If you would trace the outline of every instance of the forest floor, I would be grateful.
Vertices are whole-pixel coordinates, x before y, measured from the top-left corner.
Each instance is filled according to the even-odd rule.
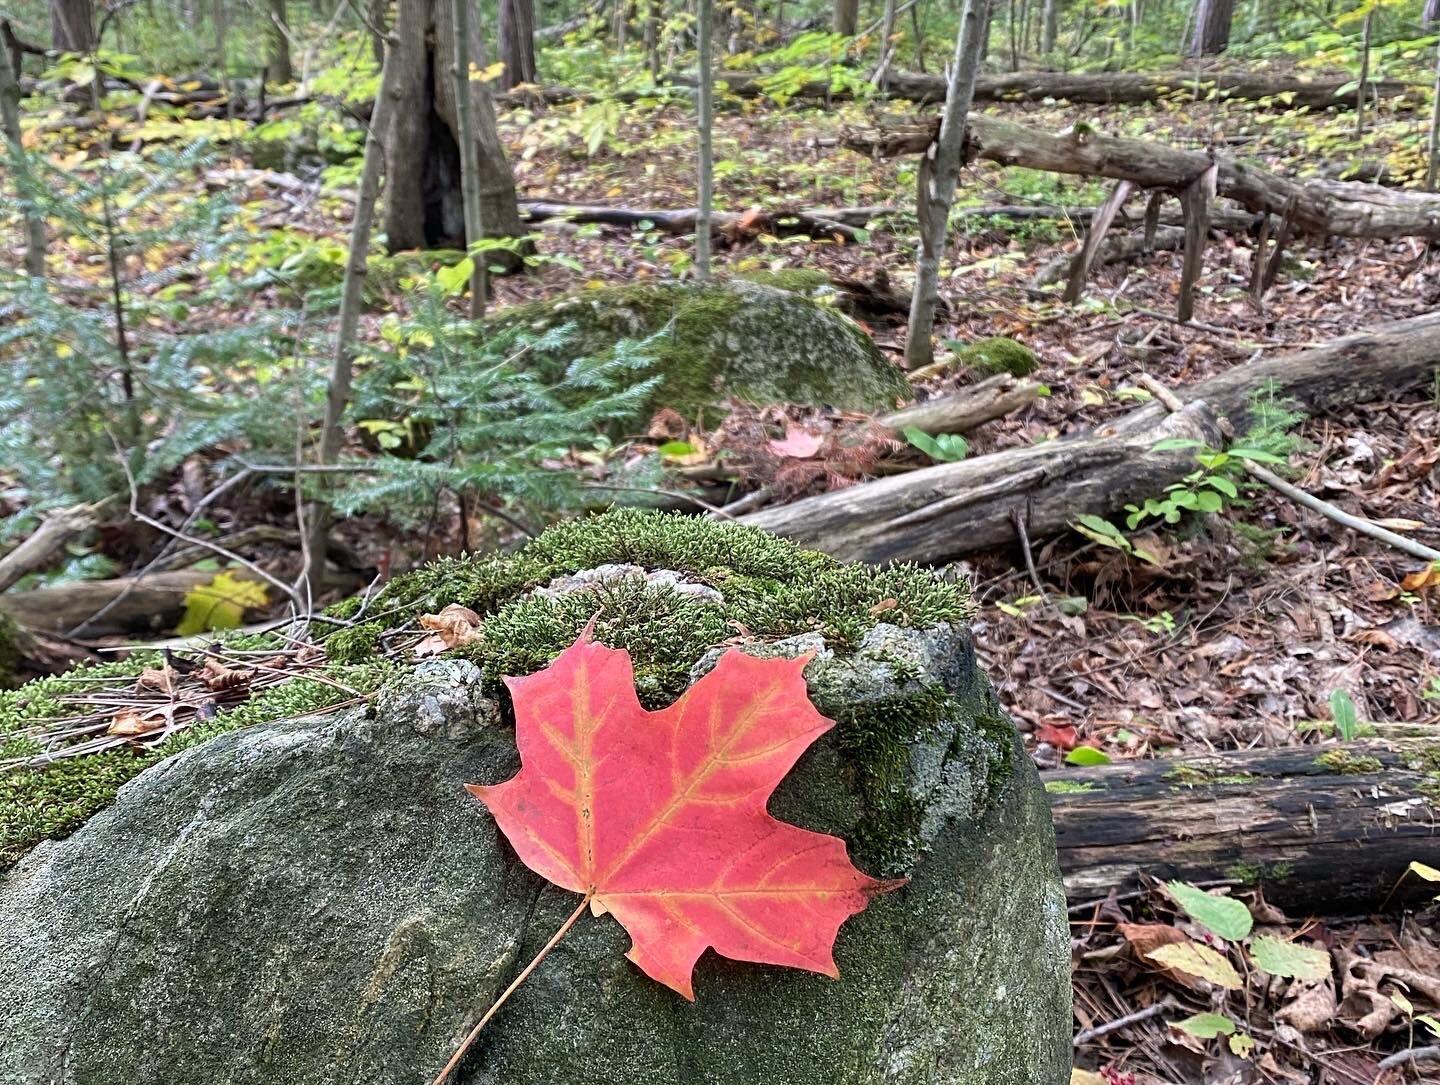
[[[983,662],[1043,771],[1081,744],[1115,759],[1314,742],[1308,723],[1330,721],[1332,692],[1348,692],[1362,720],[1440,724],[1440,590],[1401,587],[1416,562],[1261,490],[1250,492],[1234,511],[1143,538],[1156,563],[1146,565],[1075,535],[1035,540],[1034,562],[1048,596],[1086,601],[1065,613],[1041,599],[1016,549],[984,554],[967,563],[980,606],[974,632]],[[1175,388],[1239,363],[1433,309],[1440,292],[1440,266],[1419,242],[1297,241],[1261,311],[1248,298],[1253,241],[1227,234],[1210,241],[1194,324],[1173,321],[1181,255],[1167,251],[1096,270],[1079,305],[1061,304],[1058,286],[1033,287],[1038,270],[1075,248],[1080,229],[1064,221],[1018,222],[975,214],[960,218],[942,285],[944,339],[1016,338],[1035,351],[1048,396],[970,435],[972,456],[1088,429],[1149,397],[1136,380],[1142,371]],[[1081,1043],[1077,1061],[1111,1082],[1389,1082],[1437,1080],[1436,1064],[1381,1070],[1384,1055],[1426,1041],[1412,1014],[1440,1011],[1440,944],[1435,913],[1308,922],[1255,900],[1251,909],[1272,930],[1304,933],[1363,962],[1335,983],[1275,982],[1249,1010],[1246,1028],[1259,1047],[1243,1052],[1166,1027],[1166,1019],[1211,1009],[1204,990],[1141,962],[1125,948],[1156,925],[1187,925],[1160,891],[1072,911],[1078,1033],[1162,1003],[1168,1010]],[[806,267],[859,283],[907,283],[913,267],[915,161],[871,161],[834,145],[843,126],[871,120],[880,107],[724,102],[716,122],[718,205],[727,209],[891,205],[861,245],[742,235],[717,253],[721,268],[740,271]],[[522,198],[672,210],[692,203],[691,117],[682,105],[617,106],[598,121],[592,109],[507,110],[500,118]],[[1382,164],[1396,180],[1411,182],[1423,151],[1426,116],[1382,109],[1358,144],[1352,115],[1270,112],[1241,103],[1181,101],[1141,107],[995,106],[991,110],[1053,131],[1082,119],[1175,146],[1204,147],[1216,142],[1289,175],[1341,177]],[[1413,537],[1440,546],[1440,384],[1396,390],[1395,399],[1311,417],[1298,427],[1297,484],[1326,500],[1376,519],[1412,521]],[[602,283],[668,278],[687,261],[691,241],[648,231],[557,224],[540,231],[541,262],[527,274],[496,281],[496,306]],[[966,168],[959,197],[964,204],[1094,207],[1104,195],[1096,183],[986,165]],[[318,185],[306,192],[279,191],[255,179],[245,193],[270,232],[344,242],[348,202]],[[724,499],[780,479],[794,497],[847,481],[836,470],[796,470],[778,454],[734,482]],[[400,568],[425,556],[415,545],[370,523],[345,531],[369,563]],[[845,419],[822,411],[774,408],[757,419],[776,437],[792,429],[823,435]],[[732,417],[683,426],[715,451],[741,429]],[[973,379],[959,366],[916,382],[917,398],[942,394]],[[905,328],[900,314],[869,329],[898,362]],[[214,320],[236,320],[279,299],[264,287]],[[444,525],[425,544],[431,552],[459,549],[459,524]],[[884,450],[886,471],[925,462],[913,448]],[[405,291],[392,283],[382,308],[404,309]],[[254,163],[237,149],[216,166],[246,169]],[[1398,974],[1414,1011],[1389,999]],[[218,510],[238,522],[262,510]],[[637,434],[638,450],[658,443]]]

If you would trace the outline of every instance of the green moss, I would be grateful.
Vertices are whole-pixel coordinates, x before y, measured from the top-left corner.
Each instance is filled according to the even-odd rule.
[[[977,376],[988,376],[1003,373],[1016,377],[1026,377],[1038,369],[1038,359],[1032,350],[1015,340],[1004,337],[992,337],[968,344],[955,344],[953,348],[956,361]]]
[[[832,285],[829,275],[824,271],[802,268],[783,268],[774,270],[766,270],[742,274],[739,278],[752,282],[807,296],[813,296]]]
[[[599,639],[631,652],[641,702],[654,709],[670,702],[688,686],[691,670],[710,648],[743,633],[764,640],[815,632],[840,654],[853,649],[879,621],[913,629],[966,620],[973,610],[968,587],[914,566],[849,565],[741,525],[631,509],[560,523],[515,554],[442,560],[396,578],[368,601],[363,624],[318,629],[340,682],[367,692],[401,665],[381,662],[386,632],[413,629],[416,617],[458,602],[482,615],[481,640],[456,651],[480,666],[485,693],[501,696],[503,676],[530,673],[550,663],[594,617]],[[119,750],[0,777],[0,844],[7,862],[38,840],[68,832],[109,801],[120,784],[160,758],[224,730],[326,707],[349,696],[331,685],[303,679],[272,689],[145,754]],[[818,706],[839,723],[837,736],[856,766],[857,782],[872,812],[867,831],[872,842],[911,835],[915,813],[898,786],[906,745],[955,709],[942,692],[924,687],[903,660],[893,671],[903,693],[890,701],[858,709],[844,697]],[[152,655],[36,682],[0,696],[0,755],[19,758],[40,752],[33,740],[21,734],[26,725],[75,710],[62,704],[89,678],[99,687],[132,676],[155,659]],[[678,572],[686,584],[703,586],[719,594],[702,597],[636,576],[604,580],[572,593],[535,593],[554,579],[612,563]],[[971,714],[999,758],[1011,749],[1011,728],[989,700],[957,709]],[[331,607],[332,617],[358,614],[359,603]]]
[[[1044,786],[1047,793],[1054,794],[1078,794],[1095,792],[1103,789],[1096,784],[1089,782],[1080,782],[1064,780],[1051,780],[1045,782]]]
[[[1234,785],[1250,783],[1257,778],[1251,773],[1224,773],[1218,767],[1195,764],[1181,764],[1165,772],[1164,778],[1175,781],[1179,785],[1187,787]]]
[[[1383,770],[1383,764],[1373,756],[1358,755],[1343,748],[1336,748],[1318,756],[1314,762],[1316,766],[1330,772],[1346,775],[1354,775],[1376,773]]]
[[[1245,886],[1255,886],[1267,882],[1272,883],[1286,881],[1291,876],[1293,869],[1291,863],[1283,862],[1268,865],[1245,861],[1238,861],[1225,870],[1226,879]]]
[[[246,703],[175,735],[151,749],[115,749],[103,753],[57,761],[43,768],[13,770],[0,774],[0,871],[12,864],[39,841],[67,835],[110,804],[119,788],[146,768],[174,754],[226,732],[253,724],[312,714],[350,699],[351,695],[333,682],[365,694],[400,672],[395,664],[377,662],[358,667],[327,667],[325,673],[333,683],[301,678],[262,691]],[[0,737],[4,737],[4,721],[32,720],[56,715],[63,709],[56,699],[63,693],[73,695],[75,679],[113,677],[135,663],[127,660],[125,665],[112,664],[77,671],[57,679],[44,679],[0,697]],[[0,752],[5,757],[38,753],[33,743],[12,733]]]

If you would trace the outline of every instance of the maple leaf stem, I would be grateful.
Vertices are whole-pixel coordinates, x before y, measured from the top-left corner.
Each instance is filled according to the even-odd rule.
[[[430,1085],[442,1085],[461,1060],[481,1031],[503,1005],[577,922],[591,902],[591,897],[588,893],[557,931],[491,1005],[471,1030],[443,1068]]]

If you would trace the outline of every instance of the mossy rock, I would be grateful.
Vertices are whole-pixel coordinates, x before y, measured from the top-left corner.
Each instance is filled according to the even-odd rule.
[[[1019,378],[1029,376],[1038,368],[1038,359],[1032,350],[1015,340],[1007,337],[991,337],[967,344],[954,341],[950,342],[956,363],[980,378],[1004,373]]]
[[[722,413],[728,396],[760,404],[793,403],[861,410],[888,410],[908,394],[908,384],[898,369],[888,362],[862,328],[832,306],[790,290],[739,279],[707,284],[661,283],[608,287],[520,305],[497,314],[489,323],[496,332],[520,329],[541,333],[569,325],[574,330],[560,349],[534,351],[526,357],[558,371],[575,357],[603,357],[620,340],[643,340],[662,381],[648,407],[670,407],[690,419],[704,411],[712,422]]]
[[[881,1085],[1064,1085],[1070,1047],[1068,929],[1045,793],[974,659],[965,590],[921,569],[853,569],[739,526],[631,511],[561,525],[515,556],[435,566],[392,584],[367,614],[467,600],[483,613],[485,638],[471,659],[430,660],[387,684],[370,705],[320,716],[254,722],[152,765],[68,839],[39,844],[0,881],[0,1036],[0,1085],[189,1082],[424,1085],[462,1034],[564,919],[574,899],[524,869],[461,784],[504,780],[517,768],[514,732],[492,668],[549,659],[598,611],[596,638],[628,647],[651,682],[642,697],[653,707],[709,667],[736,624],[711,625],[700,610],[755,619],[740,647],[755,654],[814,655],[805,672],[814,702],[838,724],[802,757],[769,804],[776,817],[845,838],[862,869],[910,881],[845,924],[835,947],[841,980],[704,956],[692,1005],[650,981],[623,958],[628,938],[609,917],[583,919],[492,1022],[454,1080],[463,1085],[695,1085]],[[830,583],[833,594],[807,605],[815,580]]]

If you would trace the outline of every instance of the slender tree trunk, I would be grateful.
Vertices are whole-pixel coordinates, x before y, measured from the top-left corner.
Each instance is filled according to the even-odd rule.
[[[1423,24],[1426,28],[1430,28],[1438,21],[1440,21],[1440,0],[1425,0],[1422,15],[1422,20]]]
[[[45,273],[46,240],[43,220],[30,201],[33,194],[33,180],[29,171],[28,156],[23,146],[19,109],[20,96],[17,71],[13,68],[9,49],[0,48],[0,125],[9,150],[9,169],[16,182],[22,204],[26,243],[25,265],[27,273],[38,280],[43,280]]]
[[[507,91],[522,83],[534,83],[536,79],[536,64],[534,43],[535,25],[534,0],[499,0],[499,34],[501,45],[501,58],[505,66],[500,81],[501,89]]]
[[[883,20],[879,46],[880,56],[872,80],[880,90],[884,91],[888,82],[888,76],[893,49],[891,40],[894,35],[897,10],[897,0],[885,0]]]
[[[270,80],[279,83],[291,83],[294,78],[290,44],[290,31],[287,9],[287,0],[269,0],[269,23],[267,27],[269,46],[267,62],[267,73]]]
[[[381,85],[373,107],[365,146],[359,192],[352,222],[348,257],[344,273],[335,353],[332,362],[318,456],[319,465],[333,464],[337,460],[343,438],[341,422],[350,398],[357,331],[362,306],[372,228],[386,156],[384,144],[386,127],[400,97],[398,53],[392,39],[382,64]],[[328,508],[316,502],[308,507],[308,551],[303,596],[312,602],[323,591],[323,577],[329,521]]]
[[[1359,77],[1356,88],[1356,117],[1355,136],[1358,142],[1363,136],[1365,123],[1365,108],[1370,69],[1371,46],[1373,29],[1374,9],[1373,6],[1366,14],[1363,25]]]
[[[1048,55],[1053,52],[1056,46],[1058,34],[1058,0],[1044,0],[1041,48],[1041,54]]]
[[[452,73],[457,113],[457,137],[460,153],[462,192],[466,241],[472,265],[470,311],[472,319],[478,319],[484,314],[487,298],[487,272],[488,254],[478,247],[484,241],[485,233],[481,207],[479,166],[473,112],[473,95],[469,94],[470,44],[470,0],[454,0],[454,24]]]
[[[698,144],[698,196],[695,243],[695,270],[697,279],[704,281],[710,278],[711,218],[713,199],[712,103],[713,77],[713,0],[697,0],[698,72],[697,106]]]
[[[858,30],[859,8],[859,0],[834,0],[833,15],[833,29],[835,33],[847,36],[854,36]]]
[[[466,244],[456,88],[449,74],[454,29],[452,0],[399,0],[394,27],[398,96],[386,142],[387,170],[385,230],[390,251],[431,247],[460,247]],[[488,238],[517,237],[524,233],[516,201],[514,181],[497,130],[493,99],[486,83],[469,81],[480,186],[481,214]],[[484,53],[477,28],[471,25],[470,54],[482,68]],[[494,254],[498,261],[514,263],[520,258]]]
[[[1209,56],[1223,54],[1228,47],[1235,4],[1235,0],[1198,0],[1192,35],[1186,51],[1189,56]]]
[[[914,39],[916,58],[916,70],[922,73],[926,71],[925,43],[923,26],[920,14],[920,0],[916,0],[910,9],[912,32]]]
[[[647,67],[652,83],[658,82],[660,74],[659,31],[661,16],[661,0],[646,0],[646,17],[644,29],[644,42],[647,60]]]
[[[57,51],[75,53],[91,53],[97,45],[92,0],[51,0],[50,7],[52,38],[52,46]]]
[[[938,138],[922,158],[919,174],[918,207],[921,243],[906,344],[906,365],[913,369],[933,361],[932,333],[938,302],[939,267],[946,243],[949,216],[963,159],[965,130],[985,33],[987,0],[965,0]]]
[[[1426,188],[1430,191],[1435,191],[1437,178],[1437,170],[1440,170],[1440,46],[1437,45],[1433,101],[1428,138]]]

